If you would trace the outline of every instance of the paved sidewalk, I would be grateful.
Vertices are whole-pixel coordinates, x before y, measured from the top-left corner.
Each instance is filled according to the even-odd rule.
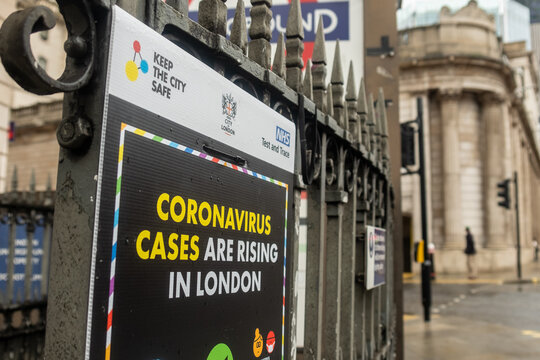
[[[474,280],[468,279],[466,274],[437,274],[434,283],[443,284],[495,284],[512,283],[517,282],[517,269],[509,269],[500,272],[482,273]],[[522,267],[522,283],[540,283],[540,262],[533,262]],[[420,284],[421,282],[419,273],[405,273],[402,281],[406,284]]]
[[[515,272],[510,271],[492,274],[482,274],[479,279],[469,280],[461,276],[439,276],[433,284],[433,295],[432,318],[431,323],[424,323],[420,295],[419,279],[413,277],[405,280],[404,293],[405,359],[422,360],[481,360],[540,359],[540,284],[532,280],[540,277],[540,264],[532,264],[524,268],[524,279],[530,279],[528,283],[520,284],[510,283],[517,278]]]

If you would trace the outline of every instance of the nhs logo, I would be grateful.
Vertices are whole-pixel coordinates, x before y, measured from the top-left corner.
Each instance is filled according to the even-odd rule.
[[[287,131],[283,129],[278,126],[276,126],[276,140],[281,143],[287,146],[290,146],[290,133]]]

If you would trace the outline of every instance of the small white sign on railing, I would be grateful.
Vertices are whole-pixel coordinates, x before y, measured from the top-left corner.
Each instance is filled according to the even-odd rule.
[[[381,228],[371,226],[367,226],[366,241],[366,272],[365,277],[366,289],[371,289],[381,285],[385,284],[386,274],[386,230]]]

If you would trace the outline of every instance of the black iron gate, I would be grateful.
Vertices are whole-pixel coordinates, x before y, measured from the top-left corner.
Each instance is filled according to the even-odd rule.
[[[295,335],[297,306],[295,276],[287,286],[287,358],[294,359],[298,352],[306,359],[359,359],[392,358],[394,353],[396,316],[393,292],[393,250],[392,195],[387,125],[384,96],[379,89],[376,102],[371,94],[367,94],[363,82],[355,79],[352,65],[345,82],[338,43],[328,84],[326,49],[321,19],[315,42],[313,57],[303,72],[303,31],[300,0],[292,0],[285,36],[281,35],[272,62],[270,40],[271,0],[251,0],[251,27],[247,30],[243,0],[238,2],[230,40],[226,38],[226,6],[222,0],[201,0],[198,24],[187,18],[187,0],[118,0],[118,5],[277,112],[296,123],[298,143],[294,192],[294,233],[291,268],[296,270],[300,216],[300,191],[307,188],[308,198],[307,266],[304,349],[297,349]],[[36,7],[12,14],[5,22],[0,33],[0,54],[6,70],[24,88],[37,94],[65,93],[63,118],[56,134],[61,147],[58,177],[49,289],[45,359],[84,359],[86,352],[87,320],[95,203],[96,184],[101,139],[105,82],[112,2],[104,0],[57,0],[68,30],[66,71],[58,80],[51,79],[36,63],[30,48],[30,33],[54,27],[54,16],[46,7]],[[365,248],[367,225],[386,229],[386,284],[371,290],[366,290]]]

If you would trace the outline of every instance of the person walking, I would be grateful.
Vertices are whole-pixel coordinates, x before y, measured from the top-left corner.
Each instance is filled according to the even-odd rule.
[[[469,227],[466,227],[466,247],[464,252],[467,256],[467,260],[468,278],[471,279],[475,279],[477,276],[477,272],[475,256],[476,252],[475,248],[474,239]]]

